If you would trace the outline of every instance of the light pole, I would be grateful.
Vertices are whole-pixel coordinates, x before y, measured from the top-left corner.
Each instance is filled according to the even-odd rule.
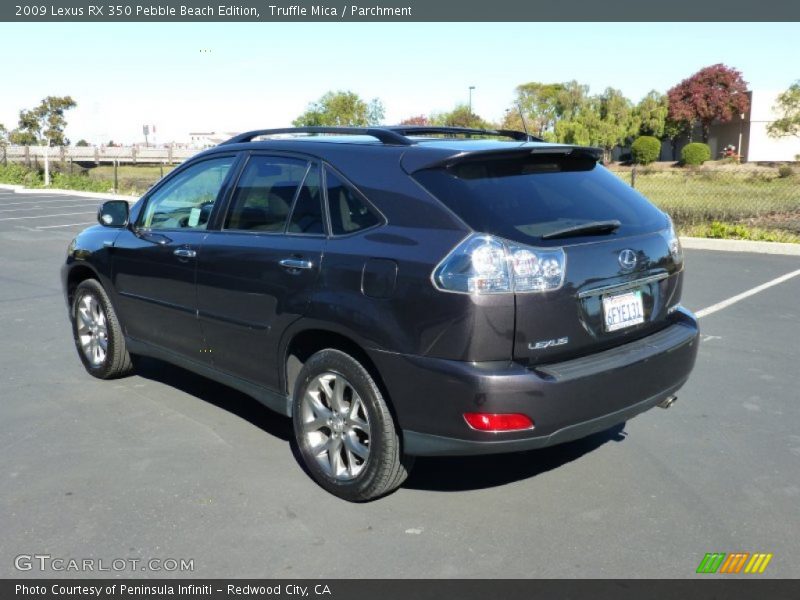
[[[740,117],[740,122],[738,142],[737,151],[738,159],[737,163],[741,163],[742,159],[742,145],[743,129],[743,125],[745,114],[741,112]]]
[[[475,88],[475,86],[469,86],[469,112],[471,116],[472,114],[472,93]]]
[[[44,181],[45,187],[49,187],[50,183],[49,160],[49,139],[45,137],[44,160]]]

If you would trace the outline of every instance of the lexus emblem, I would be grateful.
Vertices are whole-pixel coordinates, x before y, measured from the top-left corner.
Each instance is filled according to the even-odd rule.
[[[620,252],[618,259],[620,265],[623,271],[632,271],[636,267],[637,263],[637,255],[633,250],[629,249],[625,249]]]

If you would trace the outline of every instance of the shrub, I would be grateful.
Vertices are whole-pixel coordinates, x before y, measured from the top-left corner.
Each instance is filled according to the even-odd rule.
[[[709,146],[703,143],[694,142],[686,145],[681,151],[681,160],[683,164],[694,166],[702,165],[705,161],[710,160],[711,154]]]
[[[28,169],[21,165],[10,163],[5,166],[0,165],[0,183],[23,185],[34,187],[40,184],[42,179],[40,174],[35,170]]]
[[[789,165],[781,165],[778,169],[778,176],[781,178],[785,178],[789,177],[793,175],[793,168]]]
[[[64,173],[56,172],[51,175],[51,186],[54,188],[96,192],[108,192],[113,188],[113,184],[109,181],[97,180],[92,179],[85,175],[71,175]]]
[[[709,224],[690,227],[681,233],[686,235],[722,239],[738,239],[760,241],[794,243],[800,242],[800,236],[791,232],[786,231],[765,229],[738,223],[732,223],[713,221]]]
[[[773,181],[774,177],[774,174],[770,172],[763,172],[755,171],[748,176],[746,180],[749,183],[759,184],[760,183],[767,183]]]
[[[646,165],[659,159],[661,148],[661,142],[656,138],[652,136],[639,136],[633,143],[631,147],[631,158],[634,163],[639,164]]]

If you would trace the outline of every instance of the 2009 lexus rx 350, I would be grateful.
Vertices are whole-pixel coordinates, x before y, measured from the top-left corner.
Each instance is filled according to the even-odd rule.
[[[99,224],[82,231],[70,245],[62,277],[79,357],[91,375],[105,380],[132,373],[135,355],[156,357],[246,392],[293,421],[299,452],[317,483],[340,497],[357,502],[382,496],[402,484],[415,456],[511,452],[556,444],[608,428],[656,405],[668,406],[694,366],[698,345],[696,318],[680,305],[683,254],[669,217],[599,164],[596,149],[544,143],[519,132],[397,127],[355,129],[317,128],[251,131],[192,158],[164,178],[130,208],[124,201],[108,201],[99,209]]]

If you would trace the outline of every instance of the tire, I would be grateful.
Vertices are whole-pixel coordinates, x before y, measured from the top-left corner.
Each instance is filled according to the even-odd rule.
[[[399,487],[407,477],[414,459],[403,455],[399,435],[391,414],[378,386],[365,368],[354,358],[338,350],[326,349],[316,353],[308,359],[298,375],[293,397],[293,425],[299,453],[306,467],[317,483],[332,494],[350,502],[364,502],[384,496]]]
[[[106,292],[97,280],[88,279],[77,285],[70,314],[72,323],[73,337],[78,354],[87,372],[91,375],[100,379],[112,379],[129,375],[134,371],[131,357],[127,350],[123,333],[115,312]]]

